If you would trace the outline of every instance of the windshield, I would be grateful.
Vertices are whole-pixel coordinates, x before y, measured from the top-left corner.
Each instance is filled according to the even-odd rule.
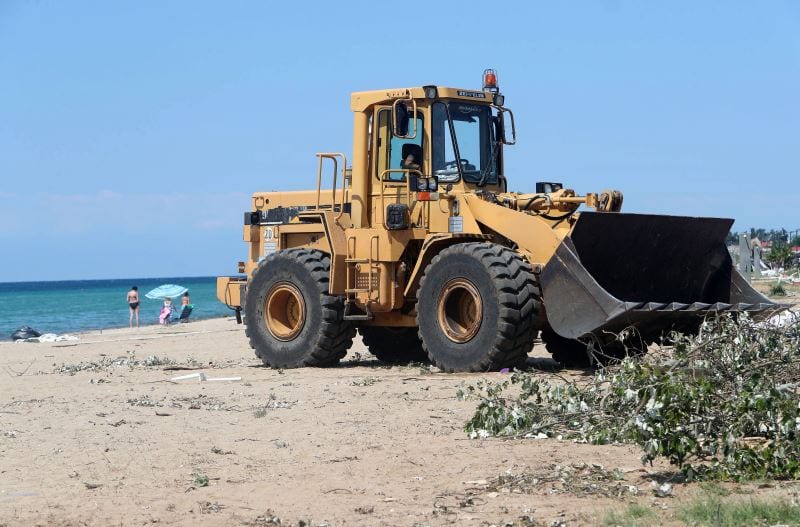
[[[459,163],[465,182],[478,183],[483,179],[484,184],[497,184],[500,149],[494,139],[491,107],[460,102],[438,103],[433,105],[432,122],[432,136],[433,172],[441,182],[456,182],[459,178]]]

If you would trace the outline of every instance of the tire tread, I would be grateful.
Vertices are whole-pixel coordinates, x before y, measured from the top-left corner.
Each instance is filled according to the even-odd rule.
[[[277,365],[271,363],[260,352],[255,332],[246,324],[245,331],[251,347],[266,366],[289,368],[308,366],[328,366],[336,364],[344,357],[351,346],[355,335],[355,328],[352,323],[343,319],[343,304],[341,298],[328,294],[330,258],[327,254],[317,250],[301,248],[294,248],[275,252],[263,259],[251,278],[251,283],[259,273],[270,273],[270,263],[278,258],[294,259],[310,273],[315,283],[320,296],[322,307],[322,319],[317,334],[315,345],[310,352],[296,362]]]
[[[426,268],[417,291],[418,303],[430,270],[437,266],[443,257],[450,254],[464,254],[482,263],[492,279],[498,294],[499,308],[498,333],[493,347],[476,363],[469,365],[468,371],[487,371],[504,367],[518,366],[524,362],[532,346],[535,334],[533,322],[539,307],[538,289],[535,276],[529,264],[516,252],[504,246],[488,242],[472,242],[449,246],[433,258]],[[420,333],[424,348],[432,362],[436,363],[435,353],[426,345]],[[449,372],[455,369],[445,367]]]

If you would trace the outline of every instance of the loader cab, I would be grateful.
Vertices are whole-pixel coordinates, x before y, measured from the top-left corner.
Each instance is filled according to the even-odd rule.
[[[403,103],[394,107],[387,104],[374,108],[371,147],[373,153],[371,172],[376,183],[381,180],[404,181],[407,173],[402,170],[417,170],[425,177],[435,176],[439,183],[457,185],[498,186],[502,171],[502,115],[489,104],[481,104],[470,101],[437,99],[433,101],[419,101],[416,105],[416,112]],[[395,111],[398,106],[406,113],[404,124],[400,125]]]
[[[354,113],[351,216],[354,226],[385,226],[386,204],[404,205],[414,218],[420,218],[421,209],[432,210],[430,202],[451,199],[453,193],[473,191],[485,187],[489,192],[507,191],[506,179],[503,174],[503,146],[515,144],[513,115],[504,105],[504,97],[498,90],[495,70],[485,70],[483,89],[470,90],[430,85],[420,87],[356,92],[351,95],[351,109]],[[407,221],[409,226],[430,228],[426,221]]]

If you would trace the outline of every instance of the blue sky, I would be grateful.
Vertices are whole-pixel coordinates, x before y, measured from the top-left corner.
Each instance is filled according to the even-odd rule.
[[[735,217],[735,227],[800,228],[800,3],[796,2],[486,2],[392,3],[362,2],[117,2],[0,0],[0,271],[1,281],[231,274],[245,253],[240,224],[252,191],[311,188],[316,182],[315,151],[351,151],[350,91],[431,84],[479,88],[482,69],[495,67],[508,105],[515,111],[519,143],[508,151],[506,169],[513,190],[533,190],[535,180],[562,181],[581,193],[616,187],[625,192],[625,211]]]

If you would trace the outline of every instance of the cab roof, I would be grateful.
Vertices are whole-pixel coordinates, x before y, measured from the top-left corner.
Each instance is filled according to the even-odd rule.
[[[424,87],[412,87],[410,88],[400,88],[355,92],[351,93],[351,111],[356,112],[362,112],[372,105],[391,102],[397,99],[426,99]],[[477,104],[491,104],[493,100],[493,93],[480,90],[437,86],[438,98],[443,99],[452,99],[468,101]]]

